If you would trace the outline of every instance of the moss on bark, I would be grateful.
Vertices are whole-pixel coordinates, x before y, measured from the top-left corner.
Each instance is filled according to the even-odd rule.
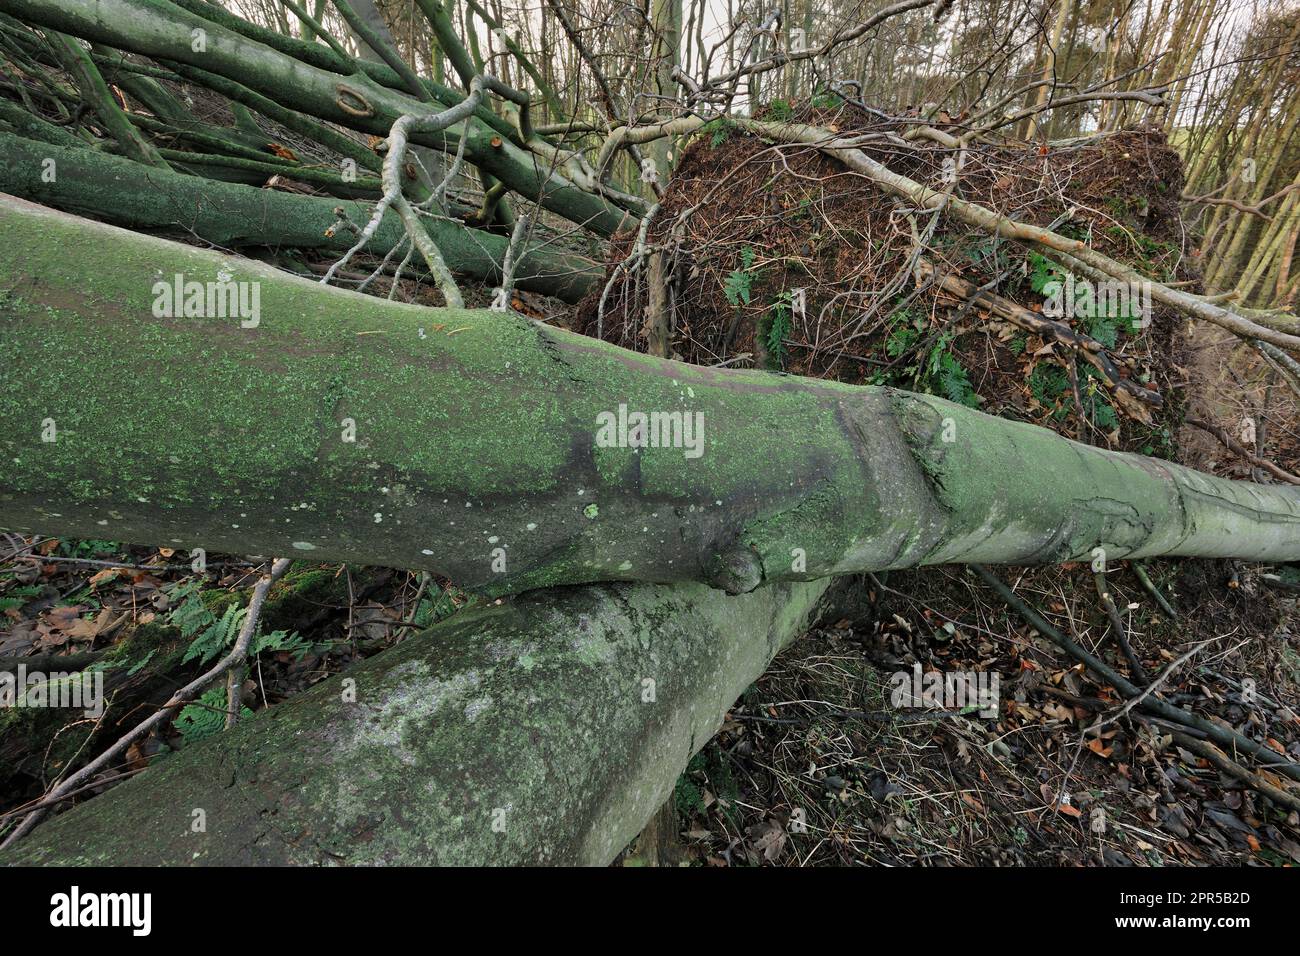
[[[1163,554],[1293,560],[1300,556],[1300,489],[1225,481],[1157,460],[1081,446],[1041,428],[997,419],[938,399],[759,372],[704,369],[644,356],[504,313],[424,309],[326,288],[250,262],[90,223],[11,199],[0,201],[0,220],[12,250],[0,268],[0,364],[40,367],[40,390],[18,375],[0,378],[0,521],[15,530],[427,569],[488,595],[598,580],[703,581],[736,591],[775,581],[957,561],[1022,564],[1087,559],[1100,546],[1108,559]],[[261,290],[258,322],[245,328],[239,316],[156,316],[156,284],[178,276],[202,284],[249,283]],[[637,447],[601,441],[602,416],[616,416],[621,405],[642,412],[702,417],[700,456],[681,446]],[[74,248],[96,248],[94,259],[67,255]]]

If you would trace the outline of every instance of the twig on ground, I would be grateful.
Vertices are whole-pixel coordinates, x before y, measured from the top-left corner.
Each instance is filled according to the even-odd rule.
[[[1114,601],[1111,596],[1109,586],[1104,572],[1094,572],[1092,576],[1099,599],[1109,619],[1118,644],[1130,666],[1134,679],[1143,684],[1148,683],[1148,675],[1134,651],[1128,638],[1124,622]]]
[[[1172,737],[1178,745],[1204,758],[1221,771],[1241,781],[1279,805],[1300,812],[1300,797],[1285,791],[1266,781],[1257,774],[1235,762],[1216,746],[1179,731],[1174,731]]]
[[[1158,589],[1150,578],[1145,569],[1140,563],[1133,561],[1130,566],[1143,588],[1157,603],[1172,621],[1178,619],[1178,613],[1172,605]]]
[[[1233,453],[1278,478],[1289,483],[1300,484],[1300,477],[1288,472],[1269,460],[1260,457],[1251,452],[1220,426],[1190,416],[1183,419],[1186,423],[1211,434]]]
[[[1142,698],[1138,706],[1161,717],[1205,733],[1218,744],[1244,751],[1279,773],[1300,781],[1300,766],[1265,746],[1231,729],[1214,724],[1200,716],[1183,710],[1159,698],[1148,695],[1105,663],[1083,649],[1070,638],[1049,623],[1033,608],[1020,598],[998,577],[981,565],[971,565],[972,570],[1033,628],[1068,654],[1109,683],[1127,698]]]
[[[43,802],[54,801],[80,787],[110,764],[129,747],[132,742],[161,725],[180,707],[199,695],[205,688],[232,668],[243,663],[252,634],[250,629],[247,635],[242,631],[234,649],[207,671],[176,691],[164,706],[139,723],[93,760],[54,787],[42,798]],[[0,846],[2,850],[14,844],[30,832],[44,816],[45,809],[37,809],[26,815]],[[273,582],[285,573],[291,563],[289,559],[277,559],[271,571],[258,586],[263,598]],[[257,614],[251,602],[246,624],[251,620],[255,628]],[[256,611],[260,612],[261,601],[259,599]]]

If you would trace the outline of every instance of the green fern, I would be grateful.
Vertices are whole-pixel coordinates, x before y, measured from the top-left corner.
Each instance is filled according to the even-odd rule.
[[[174,607],[169,616],[169,622],[180,630],[183,638],[190,638],[212,624],[215,619],[213,614],[203,603],[199,596],[200,582],[188,582],[175,589],[170,596]]]
[[[787,101],[783,99],[778,99],[773,101],[769,105],[769,116],[773,119],[779,122],[787,122],[793,118],[794,113],[792,105]]]
[[[792,327],[792,309],[791,294],[783,291],[773,307],[769,326],[767,330],[765,343],[773,365],[778,368],[783,367],[785,355],[784,341]]]
[[[180,630],[182,637],[192,640],[182,658],[184,664],[196,659],[205,664],[229,649],[236,640],[247,614],[247,608],[231,603],[219,618],[205,605],[200,596],[201,582],[187,582],[171,593],[172,601],[180,600],[167,619]],[[301,659],[312,646],[296,633],[279,630],[267,634],[259,630],[252,639],[249,651],[250,657],[266,651],[286,651]]]
[[[699,789],[687,775],[683,774],[678,780],[674,792],[674,800],[678,813],[686,817],[694,815],[702,816],[706,809],[703,797]]]
[[[153,658],[157,652],[157,647],[147,653],[144,657],[130,666],[126,672],[128,676],[134,676],[145,668]]]
[[[930,352],[926,367],[925,382],[928,391],[937,392],[952,401],[971,407],[978,407],[979,399],[969,379],[968,373],[950,349],[954,335],[946,334],[941,336]]]
[[[741,268],[734,270],[725,278],[723,288],[725,297],[731,306],[738,307],[742,303],[747,306],[751,301],[753,284],[755,279],[755,273],[751,271],[755,256],[754,250],[747,246],[741,249]]]
[[[173,723],[187,745],[218,733],[223,729],[226,715],[227,695],[225,687],[221,686],[212,689],[203,694],[197,703],[184,706]],[[246,707],[241,707],[241,714],[244,718],[252,716],[252,711]]]
[[[734,124],[724,118],[718,118],[703,125],[700,132],[710,134],[710,146],[715,149],[727,140]]]
[[[450,585],[447,590],[442,590],[434,594],[425,594],[411,621],[419,628],[426,628],[449,617],[459,609],[458,600],[463,604],[469,599],[469,594]]]
[[[261,653],[269,651],[290,653],[296,658],[302,658],[310,649],[311,645],[295,632],[277,630],[267,634],[259,631],[252,640],[249,654],[254,656]]]
[[[940,360],[940,368],[937,377],[942,393],[951,401],[974,408],[979,406],[979,399],[969,378],[968,372],[950,352],[944,352]]]
[[[891,330],[886,339],[885,348],[887,355],[891,358],[898,358],[912,348],[920,338],[924,320],[914,316],[907,309],[893,312],[890,317]]]
[[[1132,321],[1128,319],[1122,319],[1105,315],[1094,315],[1090,321],[1088,334],[1105,348],[1114,348],[1117,344],[1121,321]]]
[[[198,633],[185,652],[181,662],[186,663],[196,658],[205,664],[216,657],[235,641],[247,612],[246,608],[231,603],[221,617]]]
[[[1110,431],[1118,427],[1119,423],[1118,415],[1109,402],[1099,401],[1092,409],[1092,419],[1098,427],[1106,431]]]
[[[1062,369],[1046,364],[1040,363],[1034,367],[1029,378],[1029,385],[1032,396],[1041,404],[1050,405],[1058,397],[1064,393],[1069,386],[1068,378]]]
[[[749,306],[751,299],[753,278],[750,274],[736,270],[729,274],[724,281],[724,295],[731,306],[738,307],[741,303]]]
[[[1049,282],[1056,281],[1064,281],[1064,272],[1053,262],[1040,254],[1032,252],[1028,255],[1031,271],[1029,276],[1030,286],[1033,291],[1038,294],[1044,294],[1044,289]]]

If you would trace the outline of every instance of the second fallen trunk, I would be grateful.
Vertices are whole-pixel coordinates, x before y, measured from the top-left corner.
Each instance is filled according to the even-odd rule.
[[[761,674],[776,652],[812,624],[827,583],[782,585],[734,598],[697,586],[625,585],[542,591],[503,606],[467,611],[215,737],[188,748],[141,776],[46,824],[0,856],[1,864],[118,865],[439,865],[608,864],[667,798],[690,757],[709,741],[737,696]],[[205,828],[193,828],[195,808],[203,811]]]
[[[357,240],[355,234],[341,226],[327,233],[331,225],[339,225],[334,210],[339,208],[359,227],[368,221],[374,204],[305,195],[212,180],[142,166],[128,159],[81,148],[68,148],[30,140],[0,131],[0,190],[73,213],[92,216],[127,228],[198,237],[217,246],[235,248],[316,249],[341,256]],[[520,287],[576,303],[603,275],[603,268],[585,258],[534,245],[521,257],[516,276]],[[499,282],[508,239],[442,219],[428,219],[424,224],[453,272],[490,283]],[[387,214],[366,250],[380,257],[388,253],[406,235],[395,214]]]

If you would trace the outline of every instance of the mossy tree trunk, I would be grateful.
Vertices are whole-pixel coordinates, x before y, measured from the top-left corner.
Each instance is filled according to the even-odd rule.
[[[136,778],[50,821],[0,855],[0,865],[563,864],[603,865],[613,860],[665,801],[690,757],[712,737],[735,698],[758,677],[778,650],[809,627],[827,593],[825,582],[785,584],[734,597],[700,586],[621,585],[550,590],[464,612],[238,726],[169,757]]]
[[[941,563],[1045,563],[1159,555],[1221,556],[1284,561],[1300,559],[1300,489],[1221,480],[1167,462],[1077,444],[1036,426],[999,419],[929,396],[749,371],[705,369],[641,355],[506,313],[416,308],[325,287],[249,261],[156,239],[4,197],[0,217],[9,252],[0,264],[0,365],[32,368],[40,387],[15,374],[0,380],[0,525],[15,530],[244,553],[278,554],[431,570],[488,595],[600,580],[703,582],[737,593],[767,583]],[[158,306],[178,277],[201,288],[257,290],[258,315],[183,315]],[[659,414],[661,447],[638,447],[633,413]]]

